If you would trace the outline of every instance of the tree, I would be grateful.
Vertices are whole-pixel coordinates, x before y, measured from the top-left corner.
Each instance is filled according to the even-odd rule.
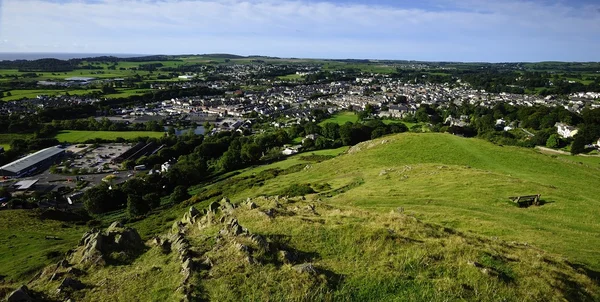
[[[303,148],[306,150],[310,150],[314,149],[315,145],[315,141],[313,139],[309,138],[305,138],[302,143]]]
[[[150,211],[150,207],[148,203],[142,199],[139,195],[131,194],[127,196],[127,210],[126,210],[129,217],[135,217],[143,215],[149,212]]]
[[[558,134],[553,134],[547,139],[546,143],[546,147],[551,148],[558,148],[560,145],[560,136],[559,138]]]
[[[4,198],[9,199],[10,199],[11,195],[5,187],[0,187],[0,199]]]
[[[187,191],[187,187],[183,186],[177,186],[174,190],[169,199],[171,203],[176,204],[180,203],[190,198],[191,197]]]
[[[149,205],[151,209],[155,209],[159,207],[160,205],[161,199],[159,194],[157,193],[150,193],[143,196],[143,200]]]
[[[576,154],[583,153],[585,150],[586,141],[584,136],[580,135],[576,135],[574,138],[574,140],[571,146],[571,154],[575,155]]]
[[[322,131],[324,136],[330,139],[334,140],[339,138],[340,126],[336,123],[329,122],[324,125],[323,124]]]
[[[219,164],[222,170],[227,171],[231,171],[241,166],[241,154],[239,150],[235,149],[229,148],[229,150],[225,152],[219,161]]]
[[[248,143],[250,144],[244,144],[242,147],[241,151],[241,155],[242,159],[244,162],[253,163],[257,161],[261,158],[262,154],[262,150],[257,144],[253,143]]]
[[[121,165],[122,169],[127,170],[131,170],[135,166],[135,162],[132,160],[124,160]]]
[[[105,184],[101,184],[86,191],[83,196],[83,200],[84,208],[91,214],[98,214],[106,212],[106,204],[110,199],[108,192],[108,186]]]

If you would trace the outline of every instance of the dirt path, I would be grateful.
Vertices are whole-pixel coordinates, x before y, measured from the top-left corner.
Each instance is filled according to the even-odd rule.
[[[558,154],[565,155],[571,155],[571,153],[566,151],[558,150],[553,149],[539,146],[536,146],[535,149],[538,150],[539,150],[544,153]],[[592,157],[600,157],[599,155],[591,155],[583,154],[579,154],[575,156]]]

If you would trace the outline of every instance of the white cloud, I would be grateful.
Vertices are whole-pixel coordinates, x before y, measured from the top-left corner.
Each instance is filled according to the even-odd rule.
[[[102,53],[198,53],[221,52],[303,57],[345,57],[444,60],[545,60],[549,59],[574,60],[590,60],[598,53],[600,20],[593,5],[584,10],[558,4],[549,6],[524,1],[494,1],[472,0],[461,1],[458,7],[449,4],[448,0],[438,0],[439,4],[451,8],[443,10],[432,10],[352,4],[337,4],[330,2],[208,0],[204,1],[182,0],[149,1],[145,0],[99,0],[95,2],[73,1],[63,3],[38,0],[4,0],[0,25],[0,38],[13,42],[0,44],[0,51],[53,51],[76,52],[83,50]],[[582,46],[586,49],[569,50],[573,45]]]

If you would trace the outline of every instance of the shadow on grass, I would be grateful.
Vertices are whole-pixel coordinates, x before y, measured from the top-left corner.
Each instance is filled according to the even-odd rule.
[[[532,203],[526,202],[519,202],[521,203],[512,202],[510,203],[517,207],[524,208],[528,208],[534,206],[543,206],[547,204],[552,204],[556,202],[557,201],[549,200],[545,200],[541,199],[543,200],[539,200],[538,204],[536,205]]]
[[[567,262],[568,265],[577,271],[584,274],[590,278],[596,285],[600,286],[600,271],[593,270],[585,266],[585,265]]]
[[[271,255],[280,251],[285,251],[287,254],[287,260],[292,264],[298,264],[314,262],[322,257],[316,252],[303,251],[293,248],[289,244],[291,236],[285,235],[276,234],[272,235],[267,235],[266,237],[270,243],[271,247]],[[334,290],[338,288],[344,280],[344,276],[327,269],[320,267],[314,267],[315,270],[318,275],[324,276],[330,289]],[[283,265],[282,259],[274,258],[272,262],[279,267]]]
[[[563,294],[565,300],[570,301],[596,301],[597,297],[593,297],[586,289],[582,284],[578,283],[569,276],[561,272],[557,272],[555,275],[556,279],[560,282],[558,286],[560,290]]]

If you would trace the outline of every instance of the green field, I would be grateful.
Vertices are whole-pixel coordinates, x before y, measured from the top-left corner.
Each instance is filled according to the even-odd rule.
[[[25,98],[34,98],[40,95],[48,95],[52,96],[65,95],[67,94],[72,95],[82,95],[87,94],[93,92],[97,92],[101,89],[87,89],[67,90],[63,90],[49,89],[45,90],[41,89],[32,89],[30,90],[11,90],[11,96],[6,96],[1,99],[5,101],[18,100]]]
[[[95,139],[114,140],[118,138],[122,138],[127,140],[134,139],[140,137],[150,137],[159,138],[164,136],[164,132],[136,131],[87,131],[69,130],[61,131],[54,137],[61,142],[74,143],[79,143],[84,142],[88,140]]]
[[[304,79],[304,77],[303,75],[295,74],[289,74],[291,75],[281,76],[277,77],[277,79],[289,81],[296,81]]]
[[[117,93],[104,95],[104,97],[111,98],[128,97],[134,95],[140,95],[154,91],[151,89],[117,89]]]
[[[594,234],[600,227],[600,210],[597,197],[600,193],[600,169],[538,153],[533,150],[514,147],[500,147],[478,139],[467,139],[445,134],[405,134],[382,138],[388,143],[366,143],[352,149],[349,154],[313,166],[309,170],[267,181],[264,186],[239,193],[235,197],[240,199],[250,195],[272,194],[291,183],[329,184],[333,188],[339,188],[361,180],[364,184],[331,198],[329,202],[341,206],[354,206],[384,212],[400,207],[422,219],[460,230],[509,241],[525,242],[564,256],[573,261],[582,262],[595,268],[600,268],[600,238]],[[548,203],[540,207],[518,208],[509,202],[508,196],[539,194]]]
[[[0,144],[7,146],[10,146],[11,142],[16,139],[20,139],[25,140],[33,138],[33,134],[12,134],[14,133],[9,134],[3,133],[4,134],[0,134]]]
[[[353,112],[346,111],[342,111],[333,115],[333,116],[319,123],[320,127],[327,123],[336,123],[342,125],[348,122],[357,123],[359,120],[358,116]],[[409,129],[416,124],[414,123],[410,123],[392,119],[382,119],[382,122],[386,124],[397,123],[404,123]]]
[[[358,116],[353,112],[344,111],[334,115],[328,119],[325,120],[318,124],[322,126],[327,123],[336,123],[340,125],[342,125],[348,122],[356,123],[358,120]]]

